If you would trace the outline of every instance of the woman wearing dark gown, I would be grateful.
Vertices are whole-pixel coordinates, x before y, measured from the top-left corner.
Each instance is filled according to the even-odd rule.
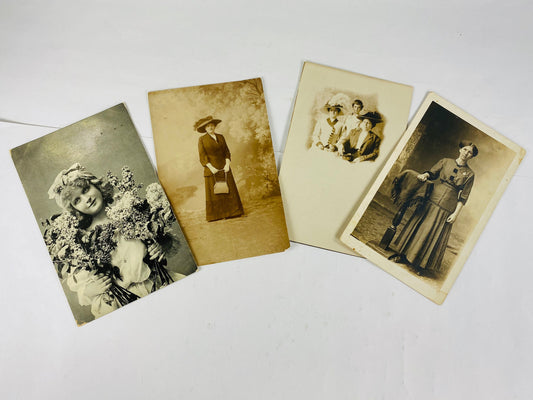
[[[195,130],[200,133],[204,133],[199,139],[198,146],[200,163],[204,166],[204,174],[206,198],[206,218],[208,222],[228,218],[241,217],[244,213],[242,203],[233,176],[232,171],[230,167],[231,157],[229,149],[223,136],[215,132],[215,127],[222,121],[209,116],[199,120],[195,124]],[[215,194],[214,190],[215,182],[226,180],[229,189],[228,193]]]
[[[467,164],[468,160],[477,155],[478,151],[477,147],[471,142],[460,142],[459,147],[459,155],[457,159],[444,158],[439,161],[428,171],[417,176],[418,180],[422,182],[429,180],[433,182],[433,189],[425,207],[416,210],[409,220],[394,244],[397,252],[396,257],[392,258],[395,262],[407,263],[413,266],[419,275],[425,270],[433,270],[440,271],[452,227],[468,198],[474,182],[474,173]]]

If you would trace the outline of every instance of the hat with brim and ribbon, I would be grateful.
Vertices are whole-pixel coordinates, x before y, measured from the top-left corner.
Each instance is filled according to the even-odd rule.
[[[194,128],[197,132],[201,133],[205,133],[206,131],[206,126],[211,123],[215,125],[215,126],[219,124],[221,121],[220,119],[214,119],[211,115],[206,117],[199,120],[194,124]]]
[[[383,120],[381,116],[378,112],[368,112],[362,115],[357,115],[356,118],[357,118],[361,121],[365,120],[363,119],[368,119],[374,125],[376,125],[378,123],[383,122]]]
[[[336,103],[328,103],[330,102],[326,103],[322,109],[323,111],[327,113],[328,112],[332,109],[337,109],[338,111],[338,115],[343,115],[343,105]]]

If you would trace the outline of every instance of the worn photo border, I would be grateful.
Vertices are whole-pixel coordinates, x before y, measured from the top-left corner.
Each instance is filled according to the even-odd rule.
[[[407,126],[413,91],[412,86],[317,63],[306,61],[302,66],[299,78],[297,91],[291,115],[279,176],[290,240],[295,242],[345,254],[359,256],[356,252],[350,250],[340,240],[340,235],[344,226],[349,222],[357,206],[376,177]],[[327,90],[339,93],[356,93],[359,98],[372,98],[380,113],[386,117],[387,121],[382,131],[383,137],[380,147],[380,155],[376,160],[352,164],[325,152],[308,148],[308,142],[316,121],[314,120],[317,104],[317,95]]]
[[[437,304],[442,304],[458,276],[479,237],[509,182],[525,155],[525,150],[518,145],[481,122],[474,117],[435,93],[429,92],[386,163],[341,235],[341,241],[349,247],[401,281]],[[508,148],[515,154],[506,171],[499,183],[495,192],[488,200],[479,220],[467,238],[448,274],[438,289],[428,284],[406,270],[398,267],[396,263],[388,259],[352,235],[352,233],[374,198],[377,192],[410,139],[432,103],[436,103]]]

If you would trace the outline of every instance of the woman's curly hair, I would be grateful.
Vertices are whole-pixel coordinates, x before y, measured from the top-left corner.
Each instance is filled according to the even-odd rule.
[[[71,203],[72,196],[74,191],[71,189],[78,188],[87,188],[91,185],[95,186],[101,193],[105,206],[113,203],[114,199],[114,187],[105,177],[97,178],[95,175],[90,177],[79,177],[65,186],[59,195],[64,210],[76,216],[80,222],[80,227],[88,227],[92,221],[92,216],[84,214],[73,207]]]

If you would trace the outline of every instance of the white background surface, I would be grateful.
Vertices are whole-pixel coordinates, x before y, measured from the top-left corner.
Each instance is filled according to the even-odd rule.
[[[363,259],[294,244],[284,253],[207,266],[188,278],[81,328],[76,327],[7,150],[53,130],[4,122],[0,126],[0,174],[4,187],[1,203],[2,250],[0,304],[3,316],[0,332],[0,398],[94,399],[98,398],[271,399],[531,399],[533,392],[531,381],[533,345],[531,234],[532,161],[527,154],[443,306],[435,305]],[[124,101],[148,149],[153,156],[147,91],[263,76],[275,149],[280,159],[302,62],[308,60],[415,86],[411,116],[428,90],[434,90],[531,152],[532,3],[528,1],[343,1],[186,1],[96,1],[88,2],[3,0],[0,6],[0,119],[60,128]]]

